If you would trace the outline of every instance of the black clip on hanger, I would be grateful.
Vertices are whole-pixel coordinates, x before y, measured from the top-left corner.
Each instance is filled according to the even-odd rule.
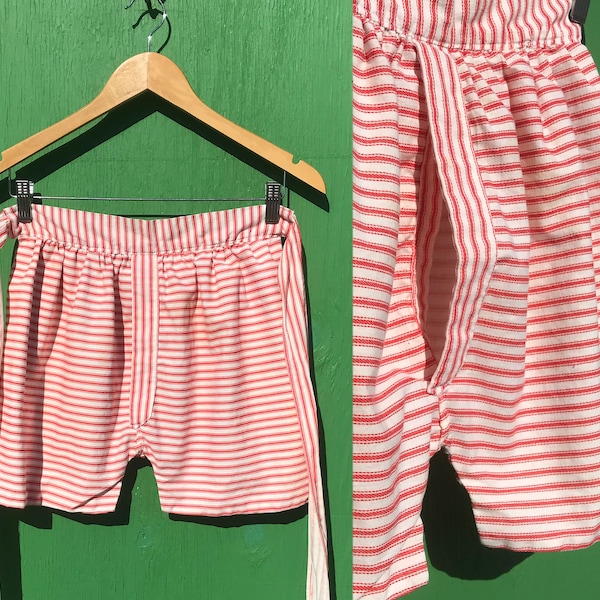
[[[269,224],[277,224],[279,221],[279,210],[282,203],[282,198],[281,185],[276,182],[266,182],[266,216],[265,221]]]
[[[26,180],[16,180],[17,201],[18,219],[18,223],[28,223],[32,221],[32,217],[31,206],[34,198],[33,189],[34,185],[32,181]]]
[[[32,203],[41,204],[41,194],[37,193],[33,193],[34,187],[34,183],[29,180],[16,180],[18,223],[28,223],[32,221],[32,213],[31,209]]]

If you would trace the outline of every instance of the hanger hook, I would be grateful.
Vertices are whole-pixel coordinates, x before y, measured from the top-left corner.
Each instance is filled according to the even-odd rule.
[[[162,0],[157,0],[162,10],[162,17],[161,21],[149,34],[147,39],[148,39],[147,51],[150,52],[151,50],[151,43],[153,35],[163,26],[168,16],[166,10],[165,6]],[[135,2],[137,0],[131,0],[127,6],[125,6],[125,9],[129,9]]]

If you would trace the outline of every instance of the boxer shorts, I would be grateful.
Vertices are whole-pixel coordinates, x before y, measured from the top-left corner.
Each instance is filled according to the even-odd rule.
[[[153,221],[34,205],[32,223],[18,223],[16,207],[5,208],[0,217],[0,243],[16,237],[17,246],[8,288],[6,326],[0,377],[0,504],[16,508],[37,504],[69,512],[102,513],[115,510],[126,466],[133,457],[146,456],[154,469],[162,510],[175,514],[215,516],[280,512],[308,503],[309,525],[308,598],[328,598],[326,536],[318,450],[316,410],[309,372],[300,233],[293,211],[282,207],[278,224],[266,224],[264,205]]]

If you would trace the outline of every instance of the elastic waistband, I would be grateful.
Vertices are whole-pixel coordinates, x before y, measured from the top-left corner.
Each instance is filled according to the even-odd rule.
[[[71,247],[85,249],[108,254],[164,253],[188,252],[227,245],[238,242],[273,237],[287,237],[291,228],[296,226],[296,219],[292,210],[281,206],[279,223],[268,225],[265,221],[266,205],[261,205],[154,220],[135,219],[112,215],[62,208],[46,205],[32,205],[32,223],[18,223],[16,206],[7,207],[2,214],[8,236],[13,238],[26,236],[59,243]]]
[[[454,49],[467,50],[482,50],[535,49],[579,42],[581,38],[580,27],[569,19],[571,0],[353,0],[354,14],[384,28],[398,33],[409,40],[412,38]]]

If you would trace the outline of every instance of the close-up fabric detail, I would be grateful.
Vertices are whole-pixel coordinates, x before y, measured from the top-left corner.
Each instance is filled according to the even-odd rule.
[[[441,449],[448,454],[459,480],[468,492],[481,542],[487,546],[522,551],[550,551],[583,548],[600,539],[600,353],[598,301],[600,294],[600,79],[588,50],[581,44],[581,28],[569,20],[569,0],[494,0],[490,1],[354,0],[353,125],[353,345],[354,390],[353,483],[353,587],[355,599],[392,600],[428,582],[420,510],[427,483],[430,457]]]

